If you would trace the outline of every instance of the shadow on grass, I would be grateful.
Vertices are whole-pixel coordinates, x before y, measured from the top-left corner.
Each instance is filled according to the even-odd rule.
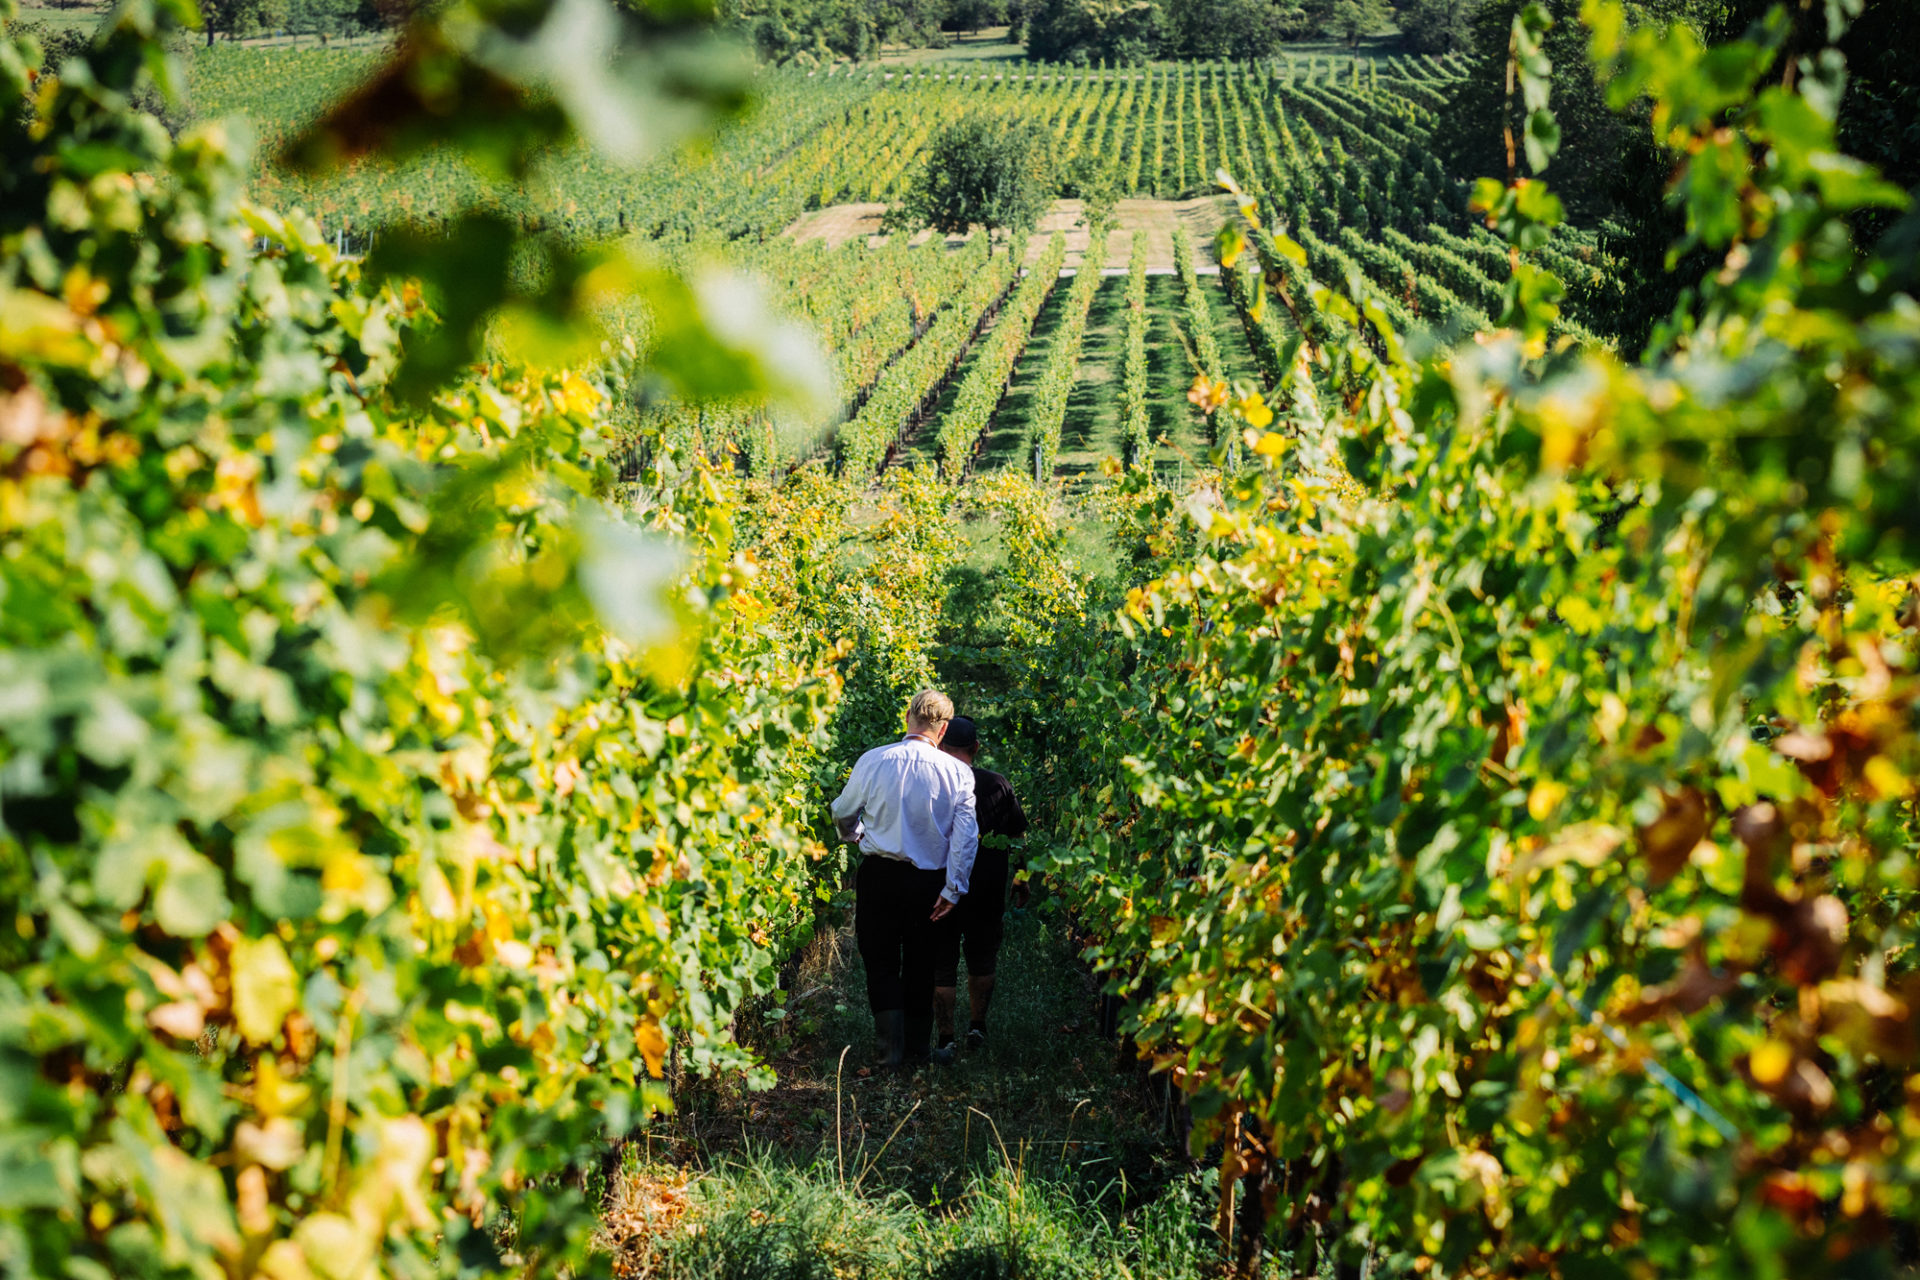
[[[1082,373],[1069,399],[1062,426],[1055,476],[1076,482],[1096,479],[1102,460],[1120,457],[1123,451],[1121,409],[1124,380],[1126,312],[1126,277],[1109,277],[1094,295],[1082,351]]]

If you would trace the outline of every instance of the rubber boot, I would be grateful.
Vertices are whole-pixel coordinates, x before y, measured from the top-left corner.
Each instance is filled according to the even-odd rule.
[[[894,1069],[901,1067],[904,1061],[906,1041],[903,1011],[896,1009],[875,1012],[876,1039],[881,1055],[881,1066]]]
[[[996,983],[996,975],[969,976],[970,1016],[970,1025],[966,1040],[967,1048],[971,1051],[985,1048],[986,1042],[986,1021]]]
[[[911,1066],[931,1061],[938,1065],[949,1065],[954,1059],[954,1051],[950,1046],[929,1050],[933,1022],[931,1008],[924,1012],[904,1018],[904,1035],[906,1047],[906,1063]]]

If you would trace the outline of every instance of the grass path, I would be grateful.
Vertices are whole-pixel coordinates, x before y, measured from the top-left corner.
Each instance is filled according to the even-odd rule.
[[[1126,327],[1126,277],[1116,276],[1105,279],[1093,298],[1083,341],[1078,376],[1063,422],[1055,475],[1075,483],[1097,481],[1100,462],[1121,456],[1124,448],[1121,399]]]
[[[1216,336],[1222,355],[1223,371],[1229,382],[1245,381],[1260,388],[1265,385],[1239,313],[1218,275],[1200,277],[1201,288],[1206,292],[1215,321]]]
[[[824,1158],[860,1170],[875,1191],[900,1191],[922,1204],[949,1203],[964,1193],[968,1177],[1004,1162],[1001,1148],[1022,1167],[1079,1182],[1090,1195],[1125,1175],[1130,1195],[1163,1184],[1172,1171],[1166,1115],[1151,1103],[1137,1063],[1123,1059],[1114,1041],[1099,1036],[1097,990],[1058,921],[1043,910],[1009,918],[986,1051],[961,1055],[953,1065],[900,1074],[871,1069],[873,1030],[863,972],[848,929],[832,934],[796,983],[785,1012],[790,1034],[769,1021],[753,1037],[777,1049],[775,1087],[760,1094],[715,1084],[690,1089],[676,1124],[709,1160],[759,1147],[801,1164]]]
[[[1071,281],[1063,280],[1052,290],[1037,317],[1027,345],[1016,364],[1008,390],[991,423],[984,448],[974,465],[977,472],[997,470],[1010,466],[1032,468],[1032,441],[1029,425],[1031,403],[1065,319]]]
[[[1195,376],[1175,323],[1181,312],[1181,283],[1176,275],[1150,277],[1148,281],[1148,310],[1152,320],[1148,337],[1149,396],[1148,411],[1150,437],[1157,443],[1156,465],[1164,477],[1191,474],[1196,465],[1205,465],[1209,444],[1205,423],[1185,398]]]
[[[677,1115],[628,1145],[606,1197],[603,1245],[615,1254],[616,1275],[665,1279],[817,1280],[840,1276],[907,1280],[1200,1280],[1219,1275],[1219,1247],[1207,1224],[1212,1195],[1181,1149],[1172,1111],[1147,1083],[1143,1068],[1101,1032],[1096,984],[1080,965],[1062,920],[1038,897],[1035,911],[1009,914],[987,1049],[906,1074],[875,1069],[863,973],[846,923],[823,934],[796,974],[782,1018],[742,1019],[741,1031],[777,1072],[773,1087],[754,1093],[734,1079],[694,1082],[676,1091]]]

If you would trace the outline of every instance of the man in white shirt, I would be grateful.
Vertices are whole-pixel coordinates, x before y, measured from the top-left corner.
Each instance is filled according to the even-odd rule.
[[[839,833],[863,852],[856,880],[855,934],[865,970],[877,1035],[890,1067],[908,1061],[951,1060],[951,1049],[930,1056],[934,975],[948,916],[967,892],[978,845],[973,773],[967,764],[937,749],[954,712],[949,698],[928,688],[913,696],[907,712],[908,734],[898,742],[863,753],[832,810]]]

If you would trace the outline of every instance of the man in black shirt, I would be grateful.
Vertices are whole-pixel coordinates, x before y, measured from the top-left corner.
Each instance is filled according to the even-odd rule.
[[[963,944],[969,976],[970,1024],[966,1039],[968,1050],[982,1048],[986,1042],[986,1019],[994,987],[1009,872],[1009,842],[1025,834],[1028,824],[1007,777],[973,766],[977,818],[980,840],[969,889],[942,931],[939,961],[936,968],[934,1007],[939,1042],[943,1047],[954,1042],[958,961]],[[977,726],[970,718],[952,718],[939,749],[971,765],[980,748]]]

